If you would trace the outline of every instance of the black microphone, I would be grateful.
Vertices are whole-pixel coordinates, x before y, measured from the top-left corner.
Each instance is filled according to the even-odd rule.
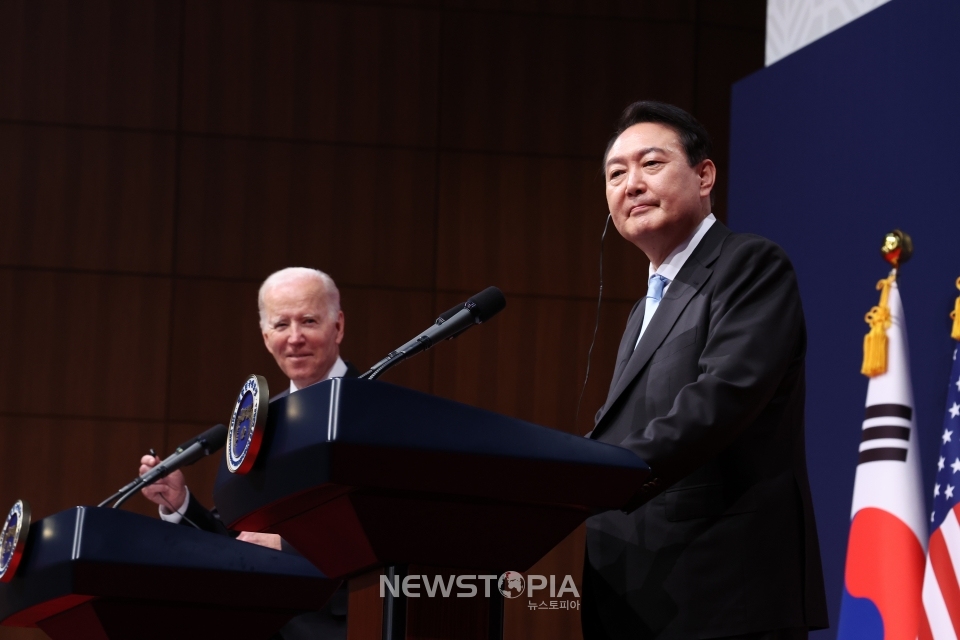
[[[439,316],[433,325],[416,337],[393,351],[360,377],[368,379],[375,379],[389,368],[403,360],[430,348],[437,342],[455,337],[476,324],[484,323],[506,307],[505,295],[496,287],[491,286],[470,298],[465,303],[455,306]]]
[[[154,483],[179,468],[193,464],[202,457],[206,456],[222,448],[226,442],[228,430],[224,424],[218,424],[213,427],[181,444],[173,453],[156,466],[126,485],[109,498],[102,502],[97,506],[103,506],[117,496],[121,496],[114,508],[120,505],[139,490]]]
[[[463,303],[461,303],[456,305],[450,309],[444,312],[439,316],[435,322],[435,324],[442,324],[451,318],[464,308]]]
[[[146,473],[138,478],[134,482],[140,488],[147,486],[166,476],[170,473],[184,466],[189,466],[201,458],[222,448],[226,442],[228,430],[224,424],[218,424],[213,427],[180,445],[172,454]]]

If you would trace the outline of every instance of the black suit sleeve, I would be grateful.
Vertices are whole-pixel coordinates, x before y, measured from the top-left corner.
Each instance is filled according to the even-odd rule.
[[[651,466],[655,480],[630,505],[634,507],[715,457],[756,420],[787,377],[801,375],[805,343],[803,316],[795,274],[787,256],[774,244],[758,237],[749,237],[731,249],[728,263],[715,271],[706,329],[706,342],[699,358],[699,374],[696,381],[682,387],[667,415],[651,420],[646,426],[633,432],[623,443]]]
[[[179,523],[186,526],[193,526],[191,522],[201,529],[213,533],[235,537],[240,534],[239,532],[228,529],[221,520],[216,509],[208,510],[197,500],[196,496],[191,493],[189,502],[183,518]]]

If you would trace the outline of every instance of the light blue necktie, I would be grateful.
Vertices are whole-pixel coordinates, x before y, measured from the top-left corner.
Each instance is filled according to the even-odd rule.
[[[659,305],[663,295],[664,290],[670,282],[667,278],[659,274],[654,274],[649,277],[644,317],[640,333],[635,348],[638,346],[641,338]]]

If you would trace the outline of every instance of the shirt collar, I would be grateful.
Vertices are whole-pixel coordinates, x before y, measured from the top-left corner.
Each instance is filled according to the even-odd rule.
[[[319,382],[336,377],[343,377],[347,371],[347,366],[343,360],[338,356],[337,360],[325,376]],[[299,389],[291,379],[290,384],[289,392],[293,393],[299,390]]]
[[[684,264],[696,248],[706,233],[716,221],[715,214],[711,213],[702,220],[689,237],[672,251],[656,270],[650,264],[649,269],[649,276],[656,274],[662,275],[671,282],[675,279]]]

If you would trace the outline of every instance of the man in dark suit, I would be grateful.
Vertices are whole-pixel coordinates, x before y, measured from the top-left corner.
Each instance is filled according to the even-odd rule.
[[[270,400],[283,397],[300,389],[333,377],[357,377],[358,371],[340,357],[339,347],[344,335],[344,315],[340,307],[339,291],[331,278],[320,270],[292,267],[274,273],[265,280],[260,289],[258,299],[261,330],[266,347],[290,381],[290,387]],[[217,533],[235,536],[241,540],[281,550],[291,551],[278,535],[258,532],[235,532],[228,530],[219,518],[216,510],[208,510],[189,492],[182,472],[178,470],[142,491],[147,498],[159,505],[161,518],[174,523],[179,522]],[[281,632],[283,640],[298,640],[302,638],[345,638],[346,592],[344,588],[338,591],[322,611],[294,618]],[[141,459],[140,475],[160,462],[148,454]]]
[[[645,253],[650,262],[648,293],[632,310],[622,339],[607,401],[598,413],[591,438],[630,449],[651,466],[651,475],[622,511],[606,512],[588,519],[582,618],[585,640],[728,638],[762,640],[807,638],[807,630],[827,625],[818,543],[806,469],[803,431],[805,327],[795,275],[787,256],[774,243],[756,236],[733,233],[711,215],[711,196],[716,174],[705,129],[685,111],[663,103],[637,102],[626,109],[604,157],[606,195],[612,219],[619,233]]]

